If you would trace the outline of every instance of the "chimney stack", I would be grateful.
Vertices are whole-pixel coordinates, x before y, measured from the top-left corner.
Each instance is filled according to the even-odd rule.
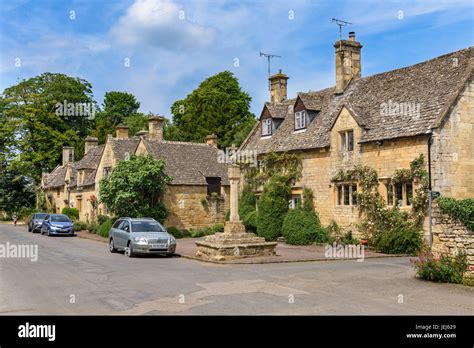
[[[148,119],[149,125],[148,130],[149,132],[148,139],[152,141],[163,141],[163,129],[164,117],[158,116],[153,116]]]
[[[361,50],[362,46],[359,41],[355,41],[355,32],[349,32],[349,40],[339,40],[334,45],[336,53],[336,94],[342,94],[349,83],[353,78],[361,76]]]
[[[282,73],[281,68],[278,73],[269,77],[270,87],[270,101],[279,103],[286,99],[287,99],[287,81],[289,78],[288,76]]]
[[[127,126],[123,124],[119,124],[116,128],[116,139],[121,139],[119,140],[128,139],[128,126]]]
[[[90,136],[88,136],[87,138],[86,136],[84,147],[84,155],[88,153],[91,148],[98,146],[98,138]]]
[[[63,149],[63,165],[74,162],[74,148],[70,146],[64,146]]]
[[[217,139],[218,139],[216,135],[215,134],[211,134],[206,137],[206,144],[210,145],[216,148],[217,148]]]

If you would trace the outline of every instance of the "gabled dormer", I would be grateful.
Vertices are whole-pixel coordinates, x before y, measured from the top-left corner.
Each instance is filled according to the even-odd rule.
[[[267,102],[264,107],[261,114],[260,118],[261,126],[261,137],[266,138],[272,136],[274,132],[278,129],[282,122],[285,118],[288,112],[289,105],[286,103],[275,103]]]
[[[309,125],[315,119],[321,108],[322,101],[318,94],[312,93],[299,93],[297,97],[293,108],[294,126],[294,132],[302,132],[306,130]]]

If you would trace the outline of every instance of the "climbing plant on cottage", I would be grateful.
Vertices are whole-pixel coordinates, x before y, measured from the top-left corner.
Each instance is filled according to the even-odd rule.
[[[370,244],[380,251],[387,253],[404,253],[413,254],[420,250],[422,243],[422,225],[426,212],[428,196],[428,174],[425,168],[424,156],[422,154],[411,162],[409,169],[396,170],[391,179],[391,184],[412,183],[417,187],[412,202],[412,208],[410,212],[400,211],[397,204],[391,208],[387,207],[378,190],[379,179],[376,170],[367,166],[356,166],[352,169],[339,171],[332,179],[332,181],[358,181],[360,189],[356,194],[361,220],[357,228],[369,239]]]

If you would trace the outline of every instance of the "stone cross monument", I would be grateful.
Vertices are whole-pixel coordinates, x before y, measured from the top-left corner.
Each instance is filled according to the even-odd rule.
[[[246,232],[245,227],[239,217],[238,210],[239,187],[240,177],[240,168],[238,164],[231,164],[228,170],[228,176],[230,183],[230,218],[225,224],[223,233],[218,233],[208,236],[202,241],[196,242],[197,249],[196,256],[206,259],[215,260],[222,260],[234,258],[254,256],[275,255],[276,242],[266,242],[264,238],[255,236],[255,234]]]

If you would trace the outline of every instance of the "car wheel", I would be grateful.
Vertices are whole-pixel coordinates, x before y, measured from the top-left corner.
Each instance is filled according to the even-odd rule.
[[[109,242],[109,250],[112,254],[113,253],[117,252],[117,250],[114,245],[113,239],[111,238]]]
[[[135,256],[135,253],[133,252],[133,248],[131,243],[130,242],[125,250],[125,255],[130,258]]]
[[[48,227],[47,234],[48,235],[46,236],[51,237],[50,231]]]

